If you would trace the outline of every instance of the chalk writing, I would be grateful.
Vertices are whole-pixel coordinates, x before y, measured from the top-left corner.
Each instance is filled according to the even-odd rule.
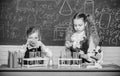
[[[72,10],[70,4],[69,5],[68,0],[64,0],[64,1],[60,9],[59,13],[64,16],[68,16],[72,14]]]
[[[55,27],[54,34],[54,41],[57,41],[55,40],[60,41],[65,39],[66,28],[62,27],[57,27],[56,29]]]
[[[72,18],[74,14],[78,12],[83,13],[89,14],[94,16],[95,20],[95,25],[97,28],[100,38],[102,42],[102,46],[120,46],[120,11],[119,0],[106,0],[102,1],[98,0],[13,0],[9,1],[5,0],[7,1],[2,1],[0,9],[0,40],[4,41],[5,42],[1,43],[0,44],[21,44],[25,43],[26,37],[26,33],[25,33],[29,26],[39,26],[41,29],[42,39],[45,44],[50,44],[48,43],[55,45],[64,45],[65,37],[65,33],[67,28],[70,27]]]
[[[75,2],[71,2],[72,3],[76,2],[75,3],[75,6],[74,4],[73,10],[75,10],[75,12],[84,12],[84,1],[86,0],[70,0]]]
[[[85,0],[84,7],[84,12],[87,14],[94,16],[94,1],[92,0]]]
[[[115,17],[117,21],[120,20],[120,9],[119,9],[115,16]]]
[[[57,41],[61,41],[65,40],[66,32],[66,31],[70,24],[70,20],[69,19],[62,22],[55,26],[54,33],[54,39],[52,40]]]
[[[63,0],[55,0],[56,2],[57,7],[61,2]]]
[[[4,27],[6,26],[4,24],[0,24],[0,36],[1,34],[0,39],[4,38],[4,36],[5,34],[3,29],[6,29]]]
[[[109,23],[111,18],[110,14],[106,13],[104,13],[103,15],[102,13],[100,20],[101,18],[100,23],[100,28],[104,29],[109,28]]]
[[[36,22],[36,18],[34,14],[30,15],[29,15],[27,19],[28,21],[27,20],[28,25],[34,25]]]

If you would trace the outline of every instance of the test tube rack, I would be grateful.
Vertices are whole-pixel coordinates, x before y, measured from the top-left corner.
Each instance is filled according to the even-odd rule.
[[[28,67],[26,68],[37,67],[47,67],[49,59],[48,61],[48,58],[34,57],[36,58],[23,58],[22,61],[22,67]],[[26,61],[26,64],[24,64],[24,61]]]
[[[67,51],[65,52],[65,55],[63,55],[62,50],[60,54],[60,58],[58,58],[58,67],[79,67],[79,69],[82,63],[82,59],[81,58],[79,58],[79,53],[78,52],[74,52],[71,54],[71,52],[70,51]],[[71,56],[71,55],[73,55]]]
[[[80,68],[82,61],[82,59],[74,58],[58,58],[58,67],[79,67]]]

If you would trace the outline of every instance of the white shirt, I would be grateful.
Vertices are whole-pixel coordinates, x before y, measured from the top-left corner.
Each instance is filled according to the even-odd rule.
[[[85,40],[83,39],[86,38],[85,31],[83,31],[80,33],[77,32],[75,33],[71,36],[71,39],[73,43],[73,48],[77,48],[76,47],[80,48],[80,41],[81,41]]]

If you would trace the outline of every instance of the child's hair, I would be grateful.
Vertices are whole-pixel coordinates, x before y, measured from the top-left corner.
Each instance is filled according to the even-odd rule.
[[[86,15],[83,13],[76,13],[73,18],[74,19],[78,19],[83,18],[83,21],[86,22],[87,21],[87,17],[90,15]]]
[[[94,16],[83,14],[85,13],[78,13],[74,15],[72,21],[72,29],[74,33],[75,31],[73,21],[74,19],[78,19],[82,18],[84,22],[87,22],[87,25],[85,27],[86,35],[89,40],[90,35],[92,35],[94,36],[94,40],[92,40],[96,43],[95,44],[99,43],[99,38],[96,26],[95,25],[95,21],[93,17]],[[97,37],[97,42],[96,40]],[[93,34],[94,34],[95,35],[93,35]]]
[[[84,22],[87,22],[87,24],[89,23],[88,20],[89,15],[87,15],[83,13],[76,13],[73,17],[72,22],[72,26],[73,32],[75,32],[74,25],[73,23],[74,19],[81,19],[79,18],[83,19]],[[88,38],[90,34],[89,27],[88,25],[85,27],[86,34],[88,37],[86,38]]]
[[[27,37],[32,34],[36,32],[38,32],[38,36],[40,41],[41,39],[40,28],[35,26],[32,26],[28,28],[26,33],[27,35]]]

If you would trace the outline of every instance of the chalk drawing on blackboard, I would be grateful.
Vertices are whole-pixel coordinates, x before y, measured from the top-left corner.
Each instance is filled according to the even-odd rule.
[[[83,5],[84,1],[85,0],[72,0],[69,2],[75,4],[73,6],[71,5],[73,10],[76,12],[84,12],[84,3]]]
[[[110,30],[108,30],[110,29],[106,30],[106,35],[109,35],[110,31],[109,33]]]
[[[94,13],[95,17],[95,24],[99,26],[100,24],[100,19],[102,12],[101,14],[101,9],[100,8],[96,8],[95,11],[95,15]]]
[[[17,13],[15,17],[14,21],[18,22],[18,23],[23,21],[25,18],[25,16],[24,16],[19,13]]]
[[[16,4],[16,12],[19,11],[19,4],[20,0],[15,0],[17,1]]]
[[[36,18],[36,24],[42,23],[42,16],[41,12],[36,12],[36,16],[35,14]]]
[[[52,27],[50,26],[54,24],[53,23],[57,22],[59,18],[60,15],[59,14],[55,12],[54,13],[52,12],[48,12],[50,13],[45,13],[42,18],[43,18],[43,22],[42,22],[44,27],[45,26],[47,25],[48,27]]]
[[[64,0],[64,1],[59,11],[59,14],[64,16],[68,16],[72,14],[72,9],[69,3],[68,4],[68,0]]]
[[[10,37],[8,38],[13,39],[17,38],[18,34],[18,28],[14,26],[10,26],[12,27],[9,27],[9,33],[10,31],[9,35]]]
[[[95,16],[97,16],[101,13],[100,12],[99,8],[96,8],[95,11]]]
[[[79,1],[81,0],[76,0],[76,6],[80,5],[79,4]]]
[[[109,39],[110,42],[108,43],[116,46],[118,43],[117,36],[113,37],[115,38],[110,38],[110,41]]]
[[[57,0],[37,0],[39,1],[35,0],[37,1],[33,1],[37,3],[36,4],[40,6],[40,8],[44,9],[45,10],[54,10],[52,9],[56,8],[57,4],[56,5],[57,1],[60,2]]]
[[[0,38],[4,38],[5,32],[4,34],[5,26],[4,24],[0,24]]]
[[[49,4],[47,8],[49,10],[53,10],[52,4]]]
[[[65,38],[66,28],[64,27],[56,27],[54,31],[54,39],[52,40],[57,41],[61,41],[65,40]]]
[[[118,39],[119,41],[120,31],[118,30],[116,30],[110,33],[110,38],[109,43],[116,46],[116,45],[120,44],[119,43]]]
[[[52,22],[46,21],[48,20],[43,20],[42,23],[43,28],[47,28],[52,27]]]
[[[105,29],[109,28],[109,26],[111,18],[111,14],[107,12],[103,12],[100,17],[100,28]]]
[[[111,11],[111,15],[117,14],[115,13],[118,11],[117,7],[116,9],[112,9]]]
[[[120,29],[120,24],[118,24],[118,28]]]
[[[17,0],[16,12],[17,11],[34,11],[34,2],[31,0]]]
[[[37,2],[34,8],[35,12],[38,14],[39,13],[41,15],[45,13],[45,10],[42,8],[41,3]]]
[[[45,13],[43,16],[43,18],[52,23],[53,22],[56,20],[56,13]]]
[[[57,7],[61,2],[63,0],[55,0]]]
[[[44,9],[47,9],[48,7],[48,5],[47,4],[43,4],[40,6]]]
[[[27,19],[27,24],[30,25],[34,25],[35,24],[37,20],[36,21],[36,16],[32,14],[30,14]]]
[[[94,1],[92,0],[85,0],[84,7],[84,12],[87,14],[94,16]]]
[[[120,9],[119,9],[116,14],[115,17],[117,21],[120,20]]]
[[[71,24],[70,19],[67,19],[62,22],[58,24],[54,27],[54,33],[53,40],[56,41],[64,41],[65,39],[67,29],[70,25]]]

